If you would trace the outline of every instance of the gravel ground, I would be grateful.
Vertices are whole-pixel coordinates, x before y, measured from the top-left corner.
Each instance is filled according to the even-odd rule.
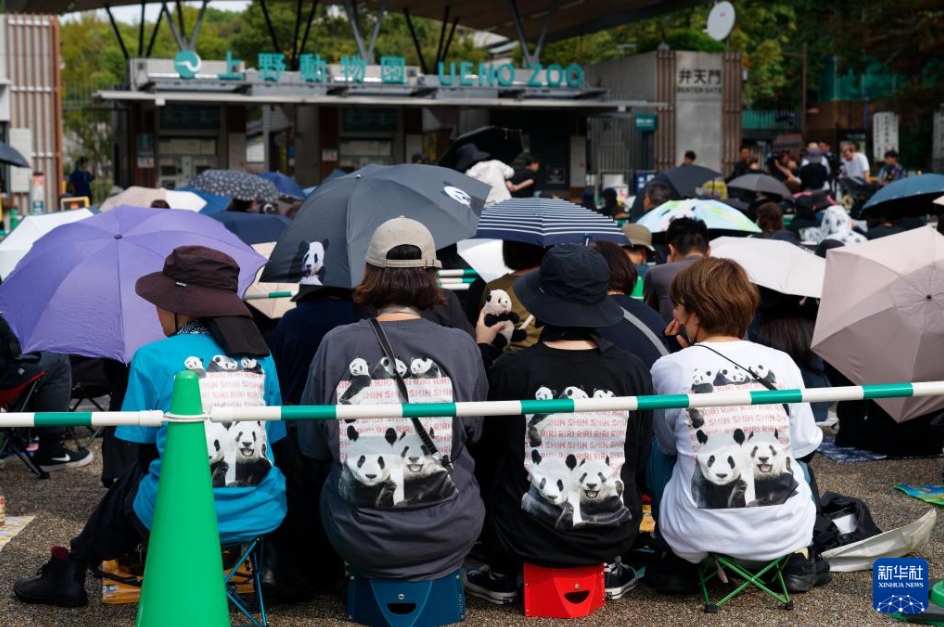
[[[98,478],[101,468],[98,443],[93,447],[97,460],[86,468],[58,473],[45,482],[35,479],[17,459],[7,459],[0,477],[9,515],[36,515],[36,519],[0,553],[0,626],[47,627],[81,625],[104,627],[133,625],[137,606],[105,606],[100,601],[100,581],[88,578],[89,607],[72,610],[27,605],[14,600],[11,587],[17,578],[33,574],[47,559],[50,545],[65,544],[77,533],[104,491]],[[706,615],[699,597],[660,597],[643,585],[623,599],[611,603],[582,623],[597,625],[741,625],[747,622],[766,625],[834,625],[838,627],[901,624],[876,614],[871,607],[871,572],[837,573],[832,583],[795,598],[795,610],[787,613],[771,599],[757,592],[741,597],[722,608],[718,615]],[[820,455],[813,463],[821,488],[861,498],[869,504],[877,524],[884,530],[903,525],[925,513],[931,506],[903,495],[891,487],[896,482],[931,483],[941,480],[941,459],[902,460],[838,464]],[[309,604],[270,608],[270,624],[274,627],[347,624],[342,601],[325,596]],[[516,624],[572,624],[573,621],[525,620],[520,605],[502,608],[469,598],[466,625],[509,627]],[[944,576],[944,517],[939,518],[929,543],[917,553],[929,561],[931,577]],[[180,625],[189,625],[182,615]]]

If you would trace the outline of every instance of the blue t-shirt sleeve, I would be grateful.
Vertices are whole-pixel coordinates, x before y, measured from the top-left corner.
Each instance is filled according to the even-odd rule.
[[[159,409],[160,399],[158,399],[153,386],[153,372],[148,377],[147,357],[139,352],[131,362],[128,385],[122,406],[122,411],[139,411]],[[115,436],[120,439],[132,442],[147,444],[155,443],[158,429],[153,427],[121,426],[116,429]]]

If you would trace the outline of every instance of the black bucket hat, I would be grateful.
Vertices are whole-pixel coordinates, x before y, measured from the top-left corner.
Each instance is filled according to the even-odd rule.
[[[610,272],[605,259],[601,254],[585,246],[573,244],[563,244],[554,247],[544,255],[539,272],[530,273],[516,280],[513,286],[514,292],[524,308],[543,323],[559,327],[598,328],[611,326],[623,319],[622,310],[608,295]]]
[[[239,266],[233,258],[219,251],[201,246],[184,246],[174,249],[165,260],[163,270],[140,277],[135,284],[136,293],[149,302],[168,311],[197,318],[210,317],[234,316],[251,318],[251,313],[238,294]]]

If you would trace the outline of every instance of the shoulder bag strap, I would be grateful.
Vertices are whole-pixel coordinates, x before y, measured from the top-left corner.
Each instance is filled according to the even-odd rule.
[[[396,368],[396,361],[393,349],[379,321],[375,318],[368,318],[369,323],[384,353],[392,365],[398,389],[404,403],[410,403],[408,390],[404,380]],[[436,446],[434,441],[418,418],[414,417],[409,419],[415,431],[429,452],[429,456],[436,460],[451,474],[453,468],[448,455],[442,455]]]
[[[769,382],[761,378],[753,369],[743,366],[716,350],[710,347],[700,343],[697,343],[692,345],[703,348],[704,348],[716,354],[732,364],[736,367],[746,372],[750,375],[754,382],[758,383],[769,390],[778,391],[778,388]],[[789,417],[789,412],[788,405],[784,402],[783,407],[787,416]]]
[[[626,309],[621,307],[624,319],[638,329],[654,346],[661,356],[667,356],[669,352],[663,341],[638,317],[633,314]]]

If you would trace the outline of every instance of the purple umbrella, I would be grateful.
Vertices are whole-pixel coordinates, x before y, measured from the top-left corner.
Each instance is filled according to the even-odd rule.
[[[138,296],[134,291],[135,280],[148,273],[161,270],[166,256],[175,248],[185,245],[201,245],[221,251],[233,257],[240,266],[239,286],[240,294],[245,292],[266,260],[217,221],[198,213],[120,206],[115,209],[56,229],[39,239],[0,287],[0,310],[21,342],[23,352],[44,351],[110,358],[128,363],[138,347],[164,337],[153,305]]]

